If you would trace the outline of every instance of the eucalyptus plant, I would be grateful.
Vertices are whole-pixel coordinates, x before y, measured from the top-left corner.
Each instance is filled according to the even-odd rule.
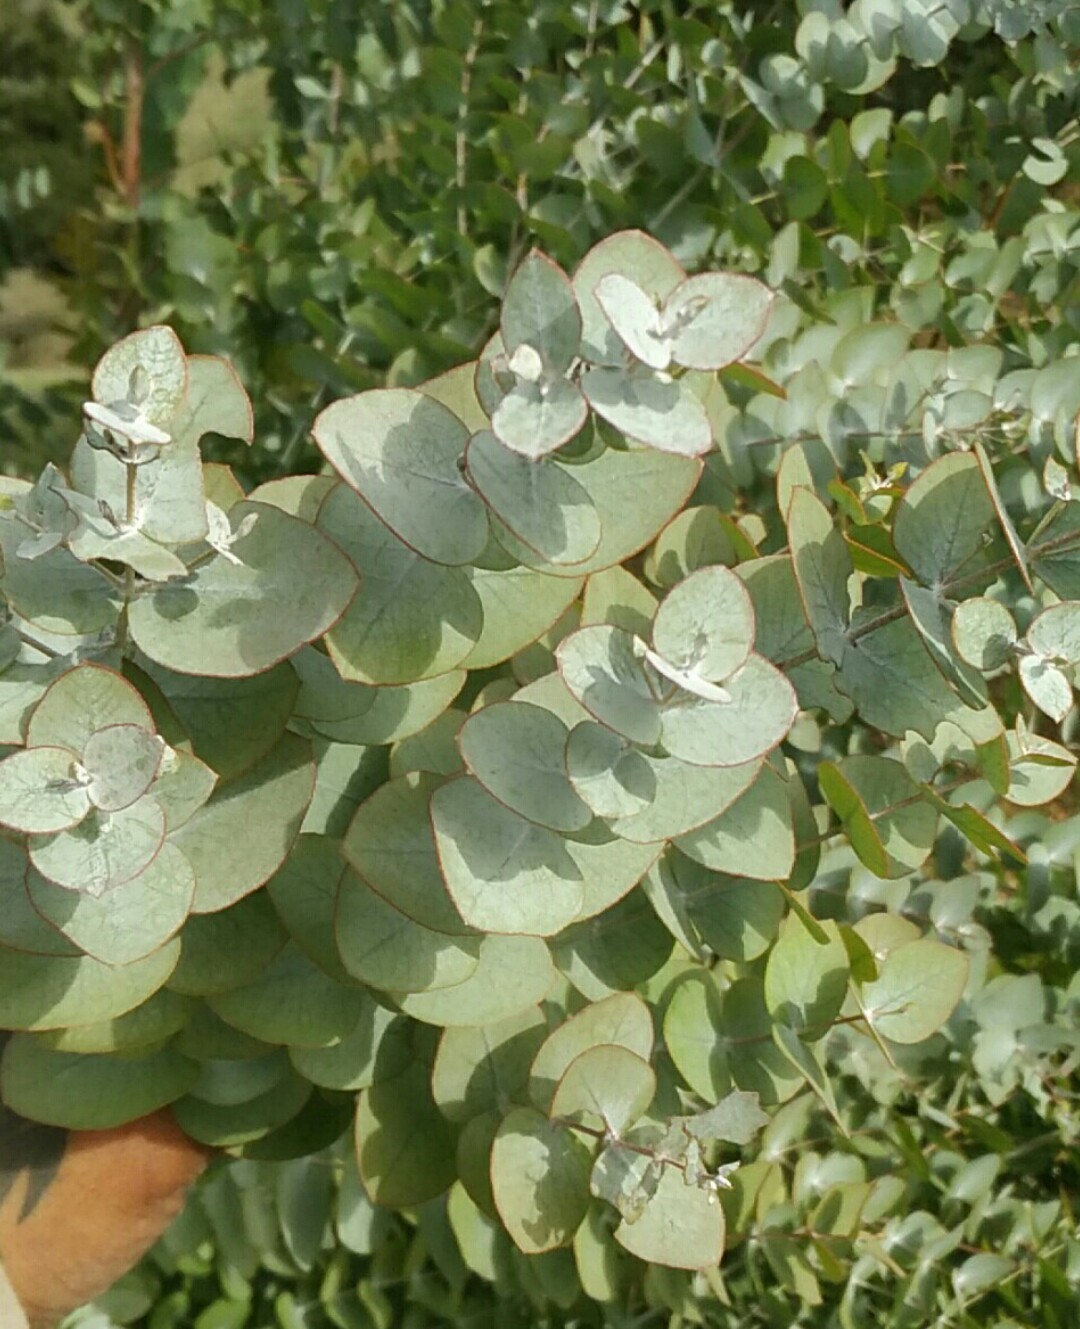
[[[268,481],[246,495],[229,468],[201,460],[207,435],[252,441],[250,402],[226,360],[187,353],[167,326],[123,338],[97,365],[68,471],[3,482],[0,818],[0,1026],[13,1032],[0,1060],[0,1094],[20,1114],[66,1127],[110,1127],[167,1104],[192,1137],[250,1158],[298,1157],[332,1143],[351,1120],[363,1202],[411,1213],[441,1196],[460,1245],[502,1239],[532,1258],[568,1247],[587,1296],[606,1299],[617,1250],[708,1279],[759,1217],[769,1265],[803,1297],[859,1260],[851,1297],[882,1268],[904,1187],[870,1142],[794,1202],[768,1151],[813,1110],[851,1139],[830,1048],[879,1100],[940,1073],[956,1023],[984,1019],[986,949],[954,903],[1005,884],[1029,859],[1014,813],[1067,800],[1078,759],[1067,741],[1080,648],[1080,530],[1072,493],[1080,389],[1053,366],[1003,375],[995,348],[915,349],[903,324],[866,320],[857,297],[837,297],[829,321],[806,327],[798,306],[742,272],[687,273],[655,238],[627,230],[594,246],[571,275],[533,251],[508,281],[497,330],[479,358],[415,388],[376,388],[327,405],[312,426],[324,473]],[[1075,1043],[1065,1004],[1040,1024],[1039,1054],[1052,1063]],[[987,1053],[986,1074],[1008,1084],[1010,1060]]]

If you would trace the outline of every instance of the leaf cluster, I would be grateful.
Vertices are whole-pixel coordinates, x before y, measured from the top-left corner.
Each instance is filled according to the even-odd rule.
[[[4,1102],[43,1123],[104,1127],[169,1103],[186,1131],[242,1160],[214,1179],[160,1268],[185,1282],[153,1312],[155,1329],[221,1301],[207,1323],[241,1324],[264,1293],[281,1325],[391,1323],[407,1300],[449,1320],[490,1313],[492,1294],[528,1321],[837,1324],[1070,1324],[1077,1294],[1075,766],[1080,620],[1075,287],[1074,13],[1069,6],[903,0],[788,6],[621,6],[397,5],[375,22],[350,5],[92,4],[87,59],[118,33],[147,80],[143,176],[114,179],[89,220],[96,243],[124,242],[78,297],[99,308],[80,353],[144,318],[98,360],[71,462],[3,481],[0,670],[0,1026],[13,1032],[0,1064]],[[112,133],[131,91],[120,68],[78,95]],[[63,393],[18,403],[13,433],[62,419]],[[253,409],[225,350],[257,389]],[[107,1313],[135,1321],[146,1296]]]

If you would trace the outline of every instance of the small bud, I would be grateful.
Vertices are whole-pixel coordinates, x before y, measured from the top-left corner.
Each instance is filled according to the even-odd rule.
[[[228,515],[217,504],[207,501],[206,510],[208,529],[206,541],[215,551],[232,564],[242,566],[242,560],[232,552],[232,546],[245,537],[253,528],[257,520],[258,513],[248,513],[233,532]]]

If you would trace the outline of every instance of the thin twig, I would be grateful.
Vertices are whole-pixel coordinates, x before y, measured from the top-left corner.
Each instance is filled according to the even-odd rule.
[[[468,140],[466,130],[474,64],[479,52],[480,40],[483,30],[483,17],[481,12],[474,21],[469,44],[464,56],[459,87],[459,102],[455,138],[455,183],[459,196],[457,211],[457,231],[463,238],[467,235],[467,212],[462,195],[466,184]]]

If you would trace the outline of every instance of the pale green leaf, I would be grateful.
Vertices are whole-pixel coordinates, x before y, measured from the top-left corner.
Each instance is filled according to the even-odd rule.
[[[472,932],[462,919],[450,897],[440,867],[429,811],[431,795],[441,782],[429,775],[399,777],[384,784],[359,807],[343,839],[342,853],[357,873],[395,908],[428,929],[458,936]]]
[[[288,943],[254,981],[207,998],[212,1009],[224,1020],[244,1033],[267,1042],[304,1046],[322,1046],[350,1032],[356,1024],[364,999],[363,993],[335,982],[316,966],[292,943]]]
[[[297,677],[289,661],[247,679],[215,678],[175,672],[140,658],[140,668],[160,690],[190,740],[195,754],[226,782],[251,768],[273,748],[284,732],[298,695]]]
[[[731,767],[743,765],[768,754],[785,738],[799,712],[797,694],[784,674],[762,656],[752,653],[743,665],[722,681],[727,700],[711,701],[680,691],[660,709],[662,743],[670,754],[694,765]]]
[[[566,769],[571,784],[579,797],[597,816],[632,819],[646,808],[658,792],[653,766],[669,764],[652,762],[614,731],[591,720],[579,722],[570,732],[566,746]],[[682,770],[699,772],[708,768],[691,768],[678,763]]]
[[[636,744],[651,746],[659,740],[661,731],[661,713],[659,705],[648,685],[630,634],[603,624],[577,630],[564,639],[556,651],[560,674],[572,694],[594,718]]]
[[[454,1129],[439,1112],[432,1098],[427,1069],[415,1062],[397,1077],[382,1081],[363,1091],[358,1104],[355,1139],[360,1173],[367,1193],[376,1204],[398,1207],[420,1204],[444,1192],[455,1179]]]
[[[951,628],[953,640],[958,656],[975,668],[986,671],[994,670],[1007,663],[1018,635],[1015,623],[1009,609],[999,601],[983,597],[973,597],[958,604],[953,614]]]
[[[166,832],[166,819],[162,807],[152,795],[147,795],[117,813],[104,813],[95,809],[74,828],[36,837],[30,843],[31,861],[42,874],[57,885],[98,897],[130,880],[150,866],[161,848]]]
[[[969,973],[969,959],[963,952],[930,939],[919,939],[898,946],[886,955],[877,980],[863,985],[859,994],[862,1010],[878,1032],[891,1041],[904,1044],[917,1043],[927,1039],[948,1020],[964,991]]]
[[[453,936],[427,928],[395,909],[354,874],[346,874],[340,881],[336,917],[337,948],[346,970],[355,978],[372,987],[386,991],[427,992],[462,984],[477,968],[481,938]]]
[[[7,1029],[43,1030],[98,1023],[124,1015],[148,999],[167,981],[177,963],[180,947],[175,940],[142,959],[123,966],[108,966],[87,956],[77,958],[31,955],[5,950],[0,965],[0,1024]]]
[[[575,477],[575,468],[564,466],[554,459],[525,457],[503,445],[489,430],[473,435],[465,454],[468,474],[474,486],[496,517],[541,559],[554,564],[572,566],[588,560],[598,549],[601,535],[600,521],[591,497]]]
[[[482,605],[483,624],[479,638],[461,662],[461,666],[471,670],[486,668],[510,658],[545,634],[577,598],[582,580],[550,576],[522,565],[503,570],[493,570],[480,567],[467,568],[465,572]]]
[[[592,814],[575,791],[567,776],[566,753],[568,732],[561,720],[550,712],[523,702],[506,702],[484,707],[467,720],[458,739],[462,755],[469,770],[497,800],[527,819],[552,830],[571,832],[584,828]]]
[[[95,401],[108,406],[130,400],[133,373],[145,375],[145,398],[138,403],[141,415],[154,425],[165,426],[183,401],[188,381],[187,361],[181,344],[173,329],[157,324],[130,334],[114,344],[98,361],[93,374],[91,389]]]
[[[53,682],[32,715],[27,734],[28,747],[52,745],[67,747],[78,753],[83,751],[92,734],[97,730],[113,724],[129,724],[152,730],[154,722],[147,704],[135,687],[114,670],[90,662],[67,671]]]
[[[62,889],[32,870],[26,884],[34,907],[50,922],[85,953],[108,964],[123,965],[152,954],[180,929],[187,917],[194,894],[195,876],[190,864],[180,850],[167,840],[150,864],[139,875],[98,897],[85,890]]]
[[[79,779],[79,763],[74,753],[65,747],[36,746],[13,753],[0,763],[0,822],[14,830],[32,833],[53,833],[74,827],[90,812],[91,804],[85,782]]]
[[[681,669],[690,670],[710,681],[720,681],[728,678],[746,662],[753,645],[755,626],[754,609],[749,595],[740,579],[726,567],[717,566],[700,569],[670,590],[657,612],[653,625],[653,644],[659,653]]]
[[[110,725],[95,731],[83,749],[82,766],[88,779],[86,793],[96,808],[105,813],[118,812],[134,803],[149,789],[157,774],[163,757],[164,743],[160,737],[137,725]]]
[[[633,1223],[624,1218],[615,1231],[615,1240],[637,1257],[648,1262],[678,1269],[704,1269],[718,1265],[724,1250],[725,1232],[724,1212],[714,1193],[686,1183],[680,1169],[666,1166],[661,1174],[657,1188]]]
[[[170,988],[189,995],[208,996],[252,983],[265,971],[289,939],[266,893],[259,892],[217,912],[189,917],[182,931],[183,946],[179,961],[169,979]]]
[[[565,378],[545,376],[542,361],[528,366],[537,376],[520,377],[494,409],[491,419],[491,433],[498,443],[525,462],[536,463],[574,438],[585,425],[588,418],[587,402],[577,384]],[[522,347],[514,361],[533,356],[532,348]]]
[[[129,610],[130,631],[137,645],[154,661],[178,672],[235,678],[261,673],[325,632],[342,616],[356,592],[357,577],[344,553],[312,527],[272,506],[243,502],[228,514],[236,538],[227,558],[219,554],[197,567],[182,584],[167,583],[135,599]],[[302,579],[295,575],[298,566],[305,570]]]
[[[487,544],[488,524],[484,503],[467,483],[458,466],[470,432],[447,407],[420,392],[398,388],[373,390],[339,401],[322,411],[313,424],[315,441],[338,473],[403,542],[425,558],[438,563],[457,565],[471,563]]]
[[[587,1049],[574,1059],[561,1077],[552,1100],[549,1114],[553,1119],[582,1122],[596,1130],[610,1130],[618,1137],[646,1112],[656,1092],[656,1077],[649,1063],[636,1053],[622,1045],[600,1044]]]
[[[492,1190],[500,1218],[518,1248],[527,1254],[535,1254],[569,1244],[588,1207],[590,1159],[585,1145],[570,1130],[554,1125],[531,1108],[515,1108],[505,1117],[496,1134],[491,1159]]]
[[[331,627],[326,639],[335,665],[346,680],[372,684],[406,684],[450,671],[466,657],[481,636],[483,617],[481,604],[464,571],[431,561],[401,541],[343,484],[331,492],[320,510],[319,528],[345,551],[358,569],[363,570],[361,591],[340,620]]]
[[[432,1074],[432,1094],[442,1113],[452,1121],[463,1122],[510,1102],[520,1102],[534,1056],[547,1031],[547,1025],[539,1008],[534,1007],[498,1023],[474,1028],[460,1027],[446,1029],[440,1039]]]
[[[649,1008],[637,994],[625,991],[592,1003],[552,1031],[538,1051],[531,1067],[530,1094],[535,1105],[548,1113],[557,1086],[572,1062],[582,1053],[595,1046],[614,1044],[627,1049],[648,1063],[653,1049],[653,1026]]]
[[[935,587],[970,560],[982,547],[982,536],[993,519],[994,510],[976,458],[970,453],[953,452],[935,461],[920,474],[907,490],[896,511],[893,535],[896,550],[924,585]]]
[[[676,840],[678,848],[694,860],[713,870],[765,880],[784,880],[792,870],[795,854],[793,815],[786,783],[767,762],[762,767],[753,784],[717,817]]]
[[[482,941],[478,966],[466,982],[430,993],[396,993],[397,1004],[402,1011],[423,1023],[444,1027],[486,1025],[510,1018],[543,1000],[554,982],[555,975],[548,947],[537,937],[491,935]]]
[[[284,861],[296,837],[312,795],[315,775],[309,744],[287,733],[266,756],[238,778],[218,787],[211,798],[170,837],[192,862],[198,882],[194,907],[197,912],[213,912],[227,907],[264,884]]]
[[[33,1035],[17,1035],[6,1045],[0,1065],[0,1090],[6,1107],[34,1121],[76,1130],[105,1130],[134,1121],[175,1100],[188,1091],[198,1076],[198,1066],[168,1047],[142,1056],[83,1055],[53,1050]]]
[[[595,367],[587,372],[582,381],[582,389],[591,408],[621,434],[649,448],[684,458],[697,458],[713,447],[712,427],[704,407],[685,379]]]

